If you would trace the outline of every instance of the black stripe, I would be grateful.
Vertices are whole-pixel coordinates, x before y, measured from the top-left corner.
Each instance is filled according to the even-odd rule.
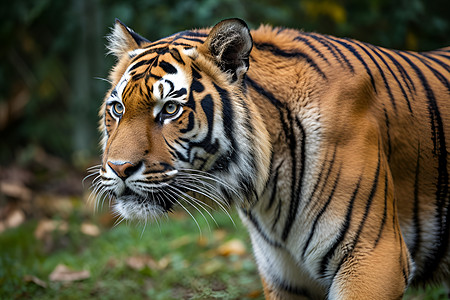
[[[439,229],[436,234],[436,246],[431,249],[430,259],[426,264],[427,267],[424,275],[424,279],[432,276],[433,272],[437,269],[440,262],[446,254],[449,242],[450,228],[449,224],[450,220],[450,210],[446,202],[449,196],[449,192],[448,188],[449,182],[449,177],[447,167],[447,156],[448,156],[445,137],[444,126],[434,93],[426,78],[418,66],[413,63],[408,57],[399,52],[397,52],[413,69],[421,82],[428,100],[427,102],[430,119],[432,139],[434,148],[433,154],[438,157],[438,173],[436,193],[436,218],[439,225]]]
[[[274,95],[267,91],[254,81],[248,76],[246,76],[246,82],[250,84],[256,91],[265,97],[270,100],[270,101],[275,107],[279,109],[285,106],[280,102]]]
[[[328,38],[340,44],[353,54],[355,58],[361,62],[370,78],[371,84],[376,94],[377,92],[377,91],[374,78],[373,77],[372,73],[366,62],[354,47],[348,43],[343,40],[337,39],[338,38],[333,38],[330,36]]]
[[[448,72],[450,72],[450,67],[448,63],[446,62],[444,62],[439,59],[432,56],[430,55],[439,55],[439,54],[421,53],[419,53],[423,56],[434,62],[445,69]],[[449,58],[450,58],[450,57],[446,57]]]
[[[225,138],[230,142],[232,151],[230,151],[228,159],[229,158],[230,162],[235,162],[237,158],[237,154],[235,150],[239,149],[235,138],[234,113],[229,96],[228,92],[220,87],[215,83],[213,83],[215,88],[219,95],[222,105],[222,120],[225,133]]]
[[[185,63],[182,58],[178,49],[174,48],[170,48],[169,52],[174,59],[179,63],[183,65],[185,65]]]
[[[191,91],[196,91],[194,92],[200,93],[204,91],[204,89],[205,89],[203,84],[198,80],[194,78],[192,81],[191,88],[190,86]]]
[[[330,41],[326,39],[326,35],[325,37],[311,33],[303,33],[308,35],[320,43],[327,48],[339,63],[344,67],[344,63],[341,61],[344,61],[347,67],[351,72],[352,73],[354,73],[354,68],[350,61],[347,58],[337,46]]]
[[[328,251],[322,259],[320,266],[320,274],[325,277],[325,272],[329,262],[337,248],[343,241],[349,229],[352,217],[352,213],[355,201],[359,191],[360,186],[362,179],[362,175],[359,179],[353,192],[351,198],[347,207],[347,210],[345,218],[340,230],[335,241]],[[335,275],[338,272],[339,268],[335,271]]]
[[[191,68],[192,76],[192,80],[190,88],[190,94],[188,100],[188,102],[184,105],[188,107],[190,107],[194,112],[196,109],[196,103],[195,99],[193,95],[193,92],[200,93],[204,91],[205,89],[204,85],[201,83],[199,79],[203,78],[202,77],[198,71],[193,67]]]
[[[296,124],[300,132],[301,143],[300,148],[300,168],[299,173],[297,179],[297,150],[296,143],[299,137],[294,132],[294,126],[291,121],[291,132],[288,138],[288,141],[290,148],[292,160],[292,169],[291,194],[291,198],[289,202],[289,207],[287,219],[285,223],[284,228],[282,234],[282,238],[285,242],[291,230],[292,230],[292,226],[297,216],[298,208],[300,203],[301,191],[303,183],[303,179],[305,167],[306,153],[306,136],[305,131],[299,119],[295,117]],[[290,115],[291,114],[287,113],[288,119],[290,119]]]
[[[295,296],[300,296],[301,299],[312,299],[309,289],[295,286],[288,282],[284,279],[272,274],[268,275],[266,273],[267,278],[265,279],[278,290],[281,290]],[[278,266],[274,266],[272,263],[268,262],[270,267],[268,268],[269,272],[278,268]]]
[[[185,51],[187,49],[189,49],[193,48],[193,45],[191,44],[179,42],[174,42],[173,45],[176,46],[180,46],[184,47]]]
[[[409,98],[403,86],[400,82],[398,78],[390,66],[386,61],[382,55],[377,51],[380,50],[376,47],[371,45],[367,45],[372,51],[376,55],[377,55],[388,69],[396,81],[401,90],[402,94],[406,101],[409,110],[412,114],[412,110]]]
[[[151,72],[147,72],[145,78],[145,79],[147,82],[149,78],[154,78],[152,79],[158,80],[162,79],[162,77],[158,75],[152,74]],[[138,80],[137,79],[133,77],[132,79],[134,80]],[[137,76],[136,74],[135,76]]]
[[[218,158],[216,160],[214,163],[213,167],[209,170],[213,173],[216,172],[225,172],[225,173],[229,172],[229,164],[231,160],[231,157],[236,157],[236,154],[233,152],[237,151],[234,149],[230,149],[227,153],[222,155]]]
[[[265,185],[263,189],[263,190],[267,190],[269,188],[269,184],[273,182],[270,179],[273,173],[274,157],[274,153],[272,149],[271,154],[269,168],[268,175],[269,173],[269,180],[267,180]],[[281,165],[283,162],[283,161],[279,164]]]
[[[181,141],[177,139],[173,141],[175,142],[173,143],[175,143],[181,147],[182,149],[187,150],[188,150],[188,148],[187,144],[183,144],[182,141]]]
[[[250,78],[251,77],[246,76],[245,78],[246,82],[247,83],[257,92],[269,100],[271,104],[275,106],[279,113],[279,119],[283,129],[286,139],[289,137],[290,133],[289,125],[287,123],[284,116],[289,113],[288,112],[286,106],[280,101],[271,93],[263,88]]]
[[[292,125],[292,119],[289,112],[283,103],[282,103],[271,93],[260,86],[248,76],[246,78],[247,83],[260,94],[267,98],[277,109],[279,113],[279,118],[286,138],[291,151],[292,166],[296,167],[296,152],[295,150],[296,138],[293,132]],[[299,195],[300,190],[295,188],[297,184],[302,184],[296,180],[297,173],[294,169],[292,176],[291,195],[290,208],[289,214],[284,227],[283,234],[284,239],[286,239],[291,229],[299,203],[299,199],[295,200],[295,195]],[[302,143],[302,160],[303,162],[301,168],[304,168],[305,152],[304,150],[305,136],[303,136]],[[273,227],[274,228],[279,219],[280,210]],[[289,118],[287,123],[284,117]],[[300,130],[304,133],[302,126]],[[303,170],[300,172],[303,177]],[[279,208],[281,209],[280,203]]]
[[[339,181],[340,175],[341,174],[340,169],[339,171],[334,182],[334,184],[331,190],[327,200],[317,215],[314,221],[307,240],[303,248],[302,255],[302,257],[305,257],[305,255],[307,248],[308,248],[316,229],[316,227],[322,215],[324,214],[332,200]]]
[[[213,83],[215,88],[219,95],[222,105],[222,120],[226,138],[231,144],[231,148],[238,149],[234,134],[235,127],[234,124],[234,113],[229,96],[228,92],[220,87],[215,83]]]
[[[175,86],[173,82],[169,80],[165,79],[164,82],[165,83],[169,84],[170,87],[169,92],[168,91],[166,97],[170,94],[174,93]],[[186,90],[185,89],[181,89],[179,92],[183,92],[183,90],[184,90],[185,94],[186,92]]]
[[[419,183],[420,161],[420,142],[418,145],[418,151],[416,164],[415,177],[414,185],[413,218],[414,238],[411,246],[409,250],[413,259],[415,259],[417,252],[420,247],[421,241],[421,227],[419,213]]]
[[[209,34],[196,31],[188,30],[184,30],[186,31],[178,32],[168,37],[170,37],[174,36],[174,39],[172,40],[176,40],[181,38],[186,39],[186,37],[202,37],[204,38],[208,36],[208,35]]]
[[[200,70],[194,63],[191,67],[191,70],[193,78],[197,79],[201,79],[202,77],[201,73],[200,75]]]
[[[429,62],[427,60],[420,56],[414,53],[409,52],[405,52],[415,57],[421,61],[435,76],[447,89],[447,90],[450,94],[450,85],[448,81],[444,75],[431,66]]]
[[[130,75],[134,75],[134,73],[132,71],[144,65],[151,65],[155,62],[156,58],[156,57],[146,60],[143,60],[136,63],[128,70],[128,72]]]
[[[240,106],[244,109],[244,117],[243,122],[245,122],[241,126],[247,130],[248,137],[247,142],[251,149],[258,150],[254,149],[255,141],[254,142],[255,130],[252,121],[252,115],[250,110],[246,102],[241,98],[239,98],[240,102]],[[247,191],[252,192],[254,197],[255,203],[258,202],[259,196],[255,189],[254,182],[253,177],[254,179],[254,174],[241,174],[241,176],[245,177],[245,186]],[[247,153],[250,157],[247,157],[248,165],[249,163],[251,169],[255,172],[259,169],[258,168],[256,160],[256,156],[251,152]]]
[[[376,239],[374,244],[374,248],[376,247],[381,237],[384,227],[386,223],[387,215],[387,209],[388,183],[388,177],[386,173],[385,175],[385,184],[384,188],[385,192],[384,199],[384,207],[383,214],[379,231]]]
[[[281,215],[282,206],[283,204],[282,199],[279,199],[277,203],[276,214],[274,221],[272,225],[272,230],[274,231],[276,226],[278,223],[280,219]]]
[[[450,55],[445,55],[440,53],[436,54],[444,58],[449,59],[450,59]]]
[[[277,192],[278,182],[279,170],[282,165],[284,161],[282,161],[275,170],[275,174],[273,177],[274,186],[273,186],[271,195],[269,199],[269,202],[266,208],[266,211],[270,210],[275,200]]]
[[[150,45],[144,48],[144,49],[148,48],[148,50],[146,50],[143,52],[139,54],[134,57],[133,58],[131,63],[132,63],[147,55],[156,53],[158,55],[164,54],[168,52],[169,50],[170,49],[166,46],[158,48],[151,48],[155,46],[152,44]],[[160,43],[168,44],[164,41]]]
[[[186,128],[180,129],[180,133],[184,134],[190,131],[194,128],[195,122],[195,117],[193,112],[191,111],[188,116],[188,123]]]
[[[297,176],[297,151],[296,144],[297,140],[295,136],[293,125],[292,118],[289,112],[286,115],[288,119],[287,121],[290,125],[288,128],[289,131],[287,132],[286,137],[288,145],[290,151],[291,163],[291,176],[290,185],[291,189],[289,205],[288,214],[284,227],[282,234],[282,239],[285,241],[291,229],[293,223],[295,219],[299,203],[299,198],[298,200],[296,196]],[[304,142],[304,135],[302,139]]]
[[[128,100],[128,99],[134,91],[138,88],[138,84],[136,82],[130,81],[129,81],[126,86],[122,94],[122,98],[125,105],[126,104],[126,100]]]
[[[337,146],[336,144],[333,152],[333,156],[331,160],[329,160],[329,164],[327,173],[324,178],[325,178],[325,180],[320,190],[319,195],[317,198],[321,198],[321,196],[325,188],[327,182],[326,181],[329,177],[333,168],[335,161],[337,150]],[[326,163],[323,163],[322,166],[321,170],[318,177],[319,177],[308,200],[306,203],[307,204],[311,203],[312,200],[318,187],[322,177],[325,169]],[[325,156],[326,157],[328,156],[328,152]]]
[[[253,225],[256,230],[257,230],[259,234],[264,240],[267,243],[273,247],[278,248],[283,248],[282,244],[281,244],[278,242],[270,239],[268,234],[264,232],[256,218],[255,218],[250,210],[247,210],[242,208],[242,211],[244,214],[249,220]]]
[[[309,198],[305,203],[306,205],[310,203],[314,197],[317,191],[319,185],[322,180],[323,174],[325,170],[326,164],[327,166],[326,162],[322,162],[321,167],[321,168],[318,174],[317,179],[313,187],[311,194]],[[330,167],[328,169],[328,171],[330,171]],[[326,184],[325,181],[323,186]],[[330,163],[330,165],[331,167],[332,163]],[[320,194],[319,192],[319,198],[320,196],[321,192]],[[327,155],[326,153],[325,158]],[[324,177],[327,178],[327,176]]]
[[[303,36],[297,36],[294,40],[302,42],[310,49],[315,53],[323,60],[329,64],[331,64],[330,63],[326,57],[326,56],[322,55],[324,54],[318,50],[308,39]]]
[[[168,74],[175,74],[177,73],[177,69],[172,65],[169,63],[164,61],[160,61],[159,63],[159,67],[160,67]]]
[[[187,94],[187,90],[184,88],[182,88],[178,90],[174,90],[169,93],[166,97],[169,98],[180,98],[186,95]],[[169,82],[171,81],[166,81]]]
[[[386,109],[384,105],[383,104],[383,109],[385,117],[385,121],[387,140],[387,144],[388,148],[387,151],[387,155],[386,153],[388,164],[390,161],[390,160],[392,152],[391,138],[390,131],[390,123],[388,114]]]
[[[402,273],[404,280],[405,287],[408,286],[410,270],[410,263],[407,257],[406,258],[407,262],[406,267],[403,262],[404,260],[403,256],[404,252],[404,243],[402,238],[401,229],[398,223],[395,223],[394,228],[395,226],[395,231],[397,234],[400,248],[399,263],[402,269]],[[394,215],[398,217],[397,212],[395,209]]]
[[[166,145],[168,146],[170,150],[169,151],[173,157],[174,157],[184,162],[189,162],[189,157],[184,155],[180,152],[176,150],[176,148],[171,145],[170,144],[166,139],[167,138],[163,137],[164,140]]]
[[[191,149],[195,147],[199,147],[211,154],[217,153],[219,146],[217,139],[213,143],[212,134],[214,126],[214,115],[215,113],[214,108],[214,104],[213,99],[209,93],[200,102],[202,109],[206,117],[207,123],[207,134],[203,140],[198,142],[194,142],[192,141],[188,143]]]
[[[325,79],[327,78],[325,74],[314,61],[311,57],[304,53],[295,51],[286,51],[279,48],[276,45],[268,43],[254,43],[255,48],[261,51],[266,51],[270,52],[275,55],[287,58],[301,58],[305,59],[308,64],[320,75]]]
[[[353,240],[353,248],[355,248],[359,240],[359,237],[362,231],[368,216],[374,198],[377,191],[378,184],[380,172],[381,158],[381,154],[380,156],[381,149],[378,149],[378,160],[376,169],[372,185],[372,187],[367,200],[365,210],[362,218],[359,225],[356,235]]]
[[[168,40],[165,38],[162,39],[157,41],[156,41],[142,48],[143,49],[149,49],[153,47],[163,45],[163,44],[165,45],[169,44],[169,40]]]
[[[191,37],[184,37],[181,39],[186,40],[192,42],[196,42],[202,44],[203,44],[204,40],[202,39],[195,38]],[[192,46],[192,44],[183,43],[177,42],[172,43],[175,45],[190,46]]]
[[[298,296],[304,296],[301,298],[311,299],[311,296],[308,289],[299,287],[292,286],[292,285],[279,279],[276,284],[277,287],[291,294]]]
[[[391,62],[395,65],[397,69],[400,73],[402,77],[403,81],[408,89],[409,93],[411,94],[416,91],[415,85],[413,81],[409,75],[409,72],[405,70],[402,64],[398,61],[386,50],[386,51],[382,48],[377,48],[377,50],[381,52],[386,56],[388,57]]]
[[[388,93],[389,97],[390,100],[394,110],[395,112],[397,109],[396,104],[389,84],[386,78],[386,76],[383,70],[380,66],[376,60],[372,55],[366,48],[355,41],[347,39],[346,39],[348,42],[353,44],[359,47],[368,56],[375,65],[377,69],[383,80],[384,85]]]

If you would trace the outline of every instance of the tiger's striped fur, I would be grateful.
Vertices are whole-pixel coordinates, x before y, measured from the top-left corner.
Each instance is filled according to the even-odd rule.
[[[117,21],[110,39],[110,51],[119,59],[111,74],[112,85],[101,110],[104,153],[98,190],[115,197],[115,209],[123,218],[147,220],[168,212],[175,204],[206,208],[205,199],[212,200],[222,207],[232,204],[238,208],[241,218],[249,231],[267,299],[400,299],[408,285],[416,283],[450,281],[450,216],[448,146],[450,84],[450,48],[421,53],[390,50],[353,40],[266,26],[250,32],[243,20],[231,19],[220,22],[212,29],[185,31],[152,43]]]

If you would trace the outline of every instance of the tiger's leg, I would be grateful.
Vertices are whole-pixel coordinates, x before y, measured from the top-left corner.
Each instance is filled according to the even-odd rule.
[[[287,291],[277,288],[272,287],[265,281],[264,277],[261,276],[262,286],[263,284],[264,295],[266,300],[305,300],[312,299],[309,297],[304,295],[294,294],[296,293],[293,294]]]
[[[246,226],[249,232],[251,237],[254,255],[258,268],[264,291],[265,298],[272,300],[293,300],[316,299],[324,299],[326,295],[326,286],[322,286],[313,280],[308,273],[299,266],[299,262],[293,257],[285,246],[269,239],[262,231],[262,225],[255,226],[255,220],[251,220],[246,214],[239,210],[241,219]]]
[[[254,243],[254,252],[257,262],[264,291],[265,298],[272,300],[286,300],[324,299],[326,294],[326,286],[321,286],[311,278],[308,272],[301,268],[291,254],[283,248],[277,248],[269,247],[260,240],[258,244]]]
[[[333,280],[328,299],[401,299],[406,288],[412,271],[408,253],[404,241],[398,233],[392,232],[391,233],[385,232],[384,238],[379,240],[378,244],[374,247],[373,243],[363,242],[348,255],[342,261]]]
[[[281,300],[281,299],[277,294],[276,296],[276,291],[273,290],[266,282],[262,276],[261,279],[263,287],[265,298],[265,299],[270,300]]]

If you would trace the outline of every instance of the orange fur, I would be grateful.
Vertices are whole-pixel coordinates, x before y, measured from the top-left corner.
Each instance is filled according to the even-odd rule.
[[[122,81],[127,68],[136,64],[135,74],[153,74],[129,79],[120,99],[126,108],[123,116],[114,118],[107,103],[102,109],[103,121],[101,127],[105,134],[103,164],[106,172],[108,162],[142,164],[148,172],[158,173],[147,180],[168,180],[173,175],[160,170],[163,165],[176,170],[180,159],[174,156],[175,149],[181,152],[191,146],[186,139],[195,144],[206,129],[219,142],[204,147],[206,152],[224,151],[220,165],[218,156],[204,154],[204,162],[197,164],[205,174],[211,170],[226,180],[237,181],[238,197],[226,200],[237,205],[251,234],[266,299],[301,299],[305,297],[339,299],[400,299],[410,283],[445,280],[450,276],[449,226],[450,218],[448,146],[450,134],[449,49],[421,54],[388,50],[356,41],[263,26],[248,35],[245,24],[237,19],[220,22],[216,27],[172,36],[152,44],[131,38],[114,52],[119,61],[111,73],[112,87],[105,100],[109,104],[110,95]],[[158,121],[155,116],[163,104],[164,79],[169,69],[160,63],[165,62],[177,67],[177,84],[194,82],[199,72],[201,87],[187,92],[182,105],[183,113],[174,120]],[[248,151],[241,159],[242,170],[227,165],[233,158],[235,148]],[[116,24],[116,35],[126,36],[126,27]],[[185,133],[188,129],[197,133],[180,141],[180,132]],[[159,82],[160,91],[143,92]],[[241,131],[228,140],[230,130]],[[247,167],[255,168],[240,178]],[[185,86],[186,90],[195,89],[194,84]],[[187,104],[191,96],[196,105]],[[152,61],[153,65],[138,62]],[[214,195],[206,192],[206,199]]]

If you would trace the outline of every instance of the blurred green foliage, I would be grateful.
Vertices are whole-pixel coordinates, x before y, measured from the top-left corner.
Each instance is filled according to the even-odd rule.
[[[72,0],[68,1],[44,0],[23,0],[19,1],[2,1],[0,5],[1,26],[0,31],[2,63],[0,67],[0,132],[2,139],[0,150],[0,165],[16,161],[25,162],[37,148],[71,161],[77,162],[98,156],[97,110],[108,87],[108,83],[95,78],[106,78],[114,58],[105,56],[105,38],[116,17],[149,39],[154,40],[185,29],[211,26],[222,19],[230,17],[242,17],[253,29],[263,22],[276,26],[291,27],[340,36],[345,36],[387,47],[422,51],[450,45],[450,10],[448,0],[291,0],[282,2],[273,0],[168,0],[164,1],[148,0],[125,1],[113,0]]]

